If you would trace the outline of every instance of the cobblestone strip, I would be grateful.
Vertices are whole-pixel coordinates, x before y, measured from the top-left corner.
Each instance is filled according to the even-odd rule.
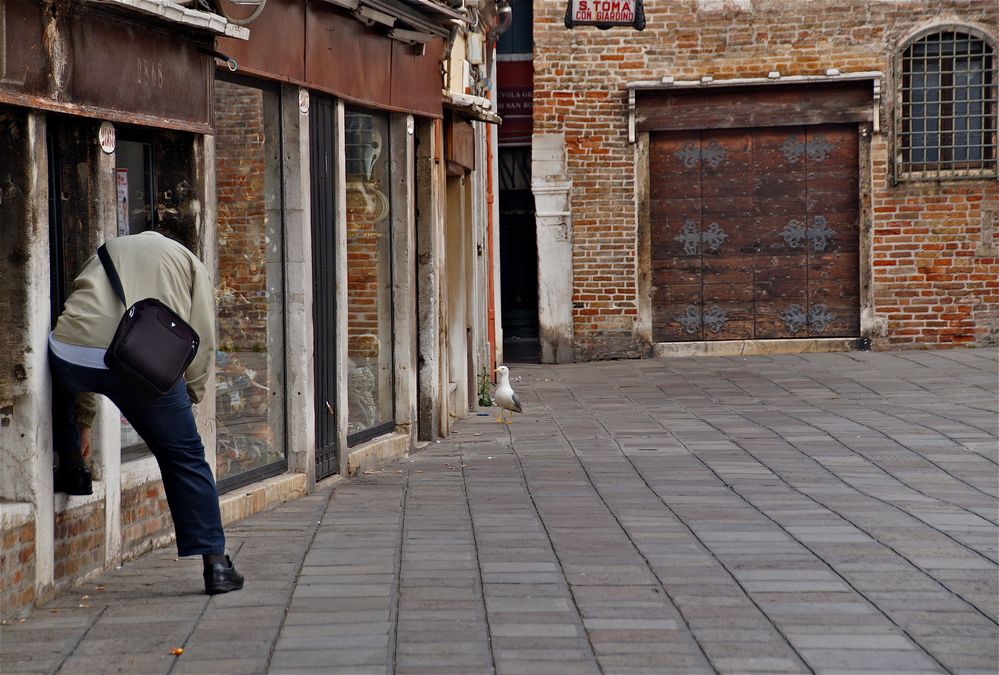
[[[63,669],[71,655],[78,649],[81,643],[85,640],[101,617],[107,610],[109,606],[105,605],[93,616],[88,626],[80,633],[79,637],[67,653],[63,654],[57,666],[53,669],[55,673],[66,672]]]
[[[893,474],[880,466],[875,478],[867,478],[860,473],[865,467],[854,462],[843,462],[842,450],[863,456],[838,439],[831,441],[825,429],[811,434],[791,431],[786,438],[758,440],[744,437],[744,430],[726,416],[714,412],[709,425],[770,469],[780,465],[790,477],[789,486],[814,498],[826,492],[824,483],[820,491],[815,489],[812,461],[836,479],[871,500],[865,502],[832,493],[826,499],[839,499],[842,505],[835,511],[917,567],[925,571],[992,620],[999,610],[995,583],[980,588],[983,576],[980,570],[997,570],[994,553],[996,546],[995,530],[991,523],[968,511],[958,514],[941,507],[930,508],[939,502],[933,495],[912,489],[913,494],[884,486],[898,479],[893,475],[906,470],[900,461]],[[767,428],[778,428],[771,420],[777,413],[772,411],[761,415],[733,410],[732,412]],[[962,570],[947,584],[929,569]],[[976,570],[980,573],[967,585],[961,577],[964,570]],[[843,465],[853,478],[844,478],[834,468]],[[993,511],[999,504],[995,499],[987,498]],[[760,457],[765,454],[773,458],[771,462],[764,462]],[[802,424],[810,426],[806,420],[788,415]],[[871,485],[867,490],[857,487],[857,482]],[[881,513],[887,507],[900,513]],[[927,527],[929,532],[916,527],[916,522]],[[876,496],[873,492],[887,493],[884,498]],[[943,468],[933,472],[946,476]],[[960,527],[960,537],[951,532]],[[900,447],[900,451],[910,455],[909,450]],[[840,428],[851,424],[842,420]],[[919,538],[911,537],[918,530]],[[800,475],[805,480],[795,480]]]
[[[797,401],[788,389],[782,389],[785,400],[780,400],[754,377],[751,386],[741,382],[734,386],[754,397],[755,403],[728,406],[732,412],[774,432],[822,465],[825,469],[862,493],[906,512],[947,537],[993,562],[997,562],[997,546],[992,519],[999,504],[994,496],[950,474],[942,467],[927,461],[928,466],[919,465],[923,458],[910,447],[901,445],[891,436],[870,424],[857,423],[865,415],[864,408],[835,412],[816,406],[807,406]],[[983,458],[975,474],[990,483],[991,492],[996,492],[999,475]],[[741,439],[745,430],[736,423],[725,426],[733,440]],[[816,408],[831,416],[819,425],[807,418]],[[718,416],[717,404],[710,404],[716,427],[725,416]],[[962,449],[955,459],[974,462],[967,451]],[[911,482],[922,481],[939,489],[916,488]],[[913,491],[912,495],[894,486],[896,482]],[[728,382],[733,382],[733,374],[722,374]],[[879,471],[867,470],[865,462],[875,466]],[[805,410],[796,415],[792,413],[795,408]],[[871,455],[883,458],[880,462]]]
[[[475,529],[495,665],[497,673],[595,673],[600,671],[576,595],[556,542],[536,503],[516,451],[512,448],[507,430],[490,422],[463,426],[456,440],[462,444],[470,511]],[[525,430],[533,421],[518,416],[514,427]],[[538,438],[539,445],[550,446],[550,441]],[[592,540],[582,539],[580,545],[594,544]]]
[[[827,406],[816,407],[820,410],[856,421],[862,433],[830,433],[831,437],[848,448],[862,454],[871,447],[878,448],[887,460],[881,461],[868,457],[872,464],[895,477],[897,481],[935,500],[987,520],[991,525],[999,525],[999,521],[994,508],[999,487],[993,477],[998,476],[996,463],[977,453],[969,453],[967,447],[940,435],[918,434],[905,446],[875,427],[870,404],[864,404],[860,411],[854,405],[842,412]],[[989,481],[992,485],[977,486],[974,481]],[[899,464],[898,471],[893,470],[891,463]],[[871,433],[879,435],[884,439],[871,438]],[[911,422],[903,421],[911,429]],[[947,463],[957,468],[948,468]]]
[[[601,668],[607,672],[703,672],[712,669],[703,650],[645,558],[592,484],[569,441],[554,420],[536,420],[534,433],[522,435],[526,425],[517,425],[514,447],[524,472],[526,482],[564,570]],[[571,426],[584,425],[586,421],[576,419]]]
[[[269,667],[272,673],[385,673],[392,668],[399,557],[407,479],[401,472],[362,477],[339,484],[329,502],[310,549],[306,555]]]
[[[260,672],[266,664],[268,653],[278,635],[280,621],[294,585],[294,579],[329,493],[303,498],[281,509],[254,517],[252,528],[241,522],[227,529],[228,547],[240,569],[248,578],[246,589],[236,594],[212,597],[204,596],[200,557],[177,559],[172,547],[151,553],[79,586],[36,612],[23,624],[15,626],[3,636],[3,672],[54,672],[59,666],[47,659],[19,663],[10,659],[10,643],[30,647],[33,635],[44,635],[50,647],[56,646],[64,625],[97,612],[89,630],[67,652],[60,673],[90,673],[114,670],[145,673]],[[184,649],[181,655],[170,653],[175,649]]]
[[[805,488],[812,487],[819,494],[830,493],[841,501],[837,508],[829,507],[832,512],[854,511],[853,515],[862,518],[866,516],[870,526],[876,526],[904,541],[905,537],[915,535],[925,538],[925,533],[911,523],[895,522],[883,513],[869,513],[870,504],[857,504],[855,500],[837,490],[829,491],[822,483],[815,483],[814,471],[807,467],[800,466],[800,454],[791,447],[791,452],[786,452],[777,458],[776,465],[785,473],[795,478],[799,477]],[[752,486],[755,482],[764,483],[770,470],[778,471],[768,462],[763,473],[753,471],[752,466],[733,457],[738,455],[736,443],[731,443],[726,447],[712,450],[708,448],[701,452],[693,452],[703,461],[725,482],[745,481]],[[969,637],[964,646],[978,656],[967,657],[961,653],[961,648],[954,648],[952,643],[948,658],[953,668],[957,664],[965,667],[980,668],[996,661],[990,654],[988,639],[995,639],[994,629],[981,619],[988,617],[978,616],[976,625],[970,626]],[[888,574],[874,575],[866,581],[866,590],[889,587],[893,588],[906,585],[920,587],[919,578],[923,578],[931,587],[939,581],[903,564],[903,570],[894,569],[894,576]],[[831,555],[826,559],[835,559],[835,554],[850,546],[851,537],[856,538],[859,533],[851,533],[848,529],[842,532],[833,532],[837,529],[834,523],[826,529],[820,527],[803,534],[812,536],[812,543],[828,542]],[[962,570],[962,572],[972,572],[972,580],[980,586],[985,583],[984,587],[978,589],[978,601],[984,604],[995,598],[995,583],[988,584],[989,573],[994,580],[994,568],[983,574],[981,566],[973,565],[973,570]],[[724,411],[719,417],[718,411],[721,407],[717,403],[725,403],[724,398],[712,405],[711,425],[718,427],[726,426]],[[931,630],[921,630],[920,638],[929,643],[948,643],[941,636],[939,630],[935,631]],[[920,588],[923,593],[923,604],[927,606],[946,606],[948,598],[933,597],[931,593],[928,597],[924,589]],[[788,523],[800,523],[804,506],[794,510],[788,509]],[[744,446],[747,441],[744,436],[745,428],[728,433],[727,440],[734,440],[738,437]],[[968,567],[960,562],[949,562],[949,556],[943,556],[938,559],[939,566]],[[773,497],[773,488],[769,486],[759,487],[760,499]],[[773,441],[764,438],[757,443],[764,448]],[[702,455],[710,457],[716,456],[713,464]],[[983,559],[986,568],[993,568],[992,564]],[[941,649],[943,644],[934,644],[935,649]],[[799,532],[812,528],[798,528]],[[972,622],[975,623],[975,617],[971,616]],[[749,443],[756,439],[749,438]],[[771,447],[770,455],[774,454]],[[966,550],[963,557],[967,558]],[[745,499],[752,501],[749,496]],[[776,499],[781,499],[777,494]],[[958,558],[962,557],[959,552]]]
[[[661,501],[614,440],[605,435],[607,430],[567,390],[568,396],[563,396],[555,421],[594,491],[631,541],[655,577],[662,594],[668,599],[712,668],[719,672],[812,672],[772,621],[759,608],[738,581],[703,544],[683,521]],[[677,654],[649,662],[653,672],[671,662],[684,673],[699,664],[693,662],[677,663]],[[563,399],[570,399],[580,412],[569,416]],[[624,615],[636,611],[627,605],[616,610]],[[546,391],[543,397],[548,401],[555,392]]]
[[[228,539],[238,541],[241,548],[235,560],[248,579],[243,591],[214,597],[184,648],[184,654],[176,660],[173,673],[263,672],[267,667],[282,630],[287,611],[294,596],[306,556],[317,533],[330,497],[330,488],[302,498],[280,508],[254,516],[252,521],[242,521],[229,528]]]
[[[491,672],[496,673],[495,656],[493,652],[491,627],[489,623],[489,614],[486,608],[486,599],[482,581],[483,571],[481,559],[479,554],[480,544],[479,536],[475,529],[475,524],[471,509],[469,496],[467,466],[463,451],[459,456],[463,495],[465,502],[465,509],[473,538],[475,561],[478,574],[478,589],[487,635],[486,646],[488,650],[488,659]],[[463,448],[463,443],[458,445]]]
[[[761,401],[763,410],[754,411],[758,415],[781,415],[812,428],[881,470],[889,478],[923,495],[996,524],[995,510],[997,486],[991,476],[995,475],[993,463],[977,455],[973,458],[967,456],[962,447],[958,446],[958,452],[946,455],[937,449],[937,461],[919,452],[919,448],[928,441],[921,437],[904,446],[889,434],[876,427],[874,421],[864,419],[871,414],[860,400],[858,405],[845,404],[838,407],[847,409],[838,410],[828,403],[824,407],[815,403],[806,405],[796,401],[789,393],[780,401]],[[967,478],[957,475],[940,464],[948,459],[959,464],[959,468],[968,472]],[[965,502],[975,502],[974,506],[957,503],[948,493]],[[992,483],[983,489],[974,483],[983,480]],[[929,478],[934,480],[926,487],[916,486]],[[884,460],[877,460],[876,455],[884,455]],[[897,471],[892,468],[891,463],[898,464]],[[969,462],[980,465],[969,467]],[[950,485],[951,481],[962,485]]]
[[[464,488],[459,443],[450,443],[415,456],[408,461],[409,483],[406,500],[400,572],[398,626],[395,647],[395,673],[490,673],[493,668],[474,532]]]
[[[177,560],[172,549],[149,554],[60,597],[32,616],[29,622],[36,629],[49,624],[51,619],[84,611],[90,603],[103,603],[107,608],[58,670],[63,674],[105,672],[110,662],[123,672],[166,673],[175,665],[171,649],[181,647],[193,632],[211,600],[203,594],[202,566],[199,558]]]
[[[898,440],[884,432],[891,425],[864,423],[864,418],[871,415],[866,403],[883,400],[878,394],[862,386],[850,391],[830,385],[830,379],[850,381],[839,375],[830,376],[828,369],[813,373],[817,365],[807,361],[803,367],[795,370],[796,377],[784,385],[780,379],[767,379],[766,371],[721,371],[721,378],[713,378],[704,394],[714,398],[722,385],[721,381],[727,381],[751,397],[746,403],[733,405],[734,409],[748,408],[758,416],[787,415],[792,421],[788,423],[797,440],[824,440],[810,438],[808,430],[797,430],[796,423],[822,429],[849,449],[881,469],[894,480],[918,490],[906,480],[918,480],[924,476],[911,465],[917,457],[931,465],[935,463],[918,453],[919,443],[900,444]],[[971,478],[989,480],[989,489],[983,490],[972,482],[935,465],[940,473],[932,472],[937,478],[959,482],[990,498],[993,513],[997,486],[994,479],[995,472],[989,469],[969,472]],[[828,430],[821,425],[791,414],[794,409],[807,418],[822,410],[832,416]],[[852,407],[845,412],[828,410],[840,397],[822,396],[823,389],[843,393],[844,404]],[[893,471],[871,455],[883,455],[887,463],[901,455],[905,456],[905,462],[896,460],[900,471]],[[810,396],[802,396],[793,386],[801,387],[804,381],[814,393]],[[951,492],[966,500],[969,491],[958,485]],[[759,423],[772,427],[781,422],[764,420]],[[910,397],[895,405],[902,408],[911,401]],[[897,430],[912,435],[905,424]],[[947,502],[947,496],[926,495]],[[968,457],[961,454],[962,465],[966,466]],[[988,510],[980,509],[986,512],[976,514],[986,518]],[[733,399],[729,391],[726,400]]]
[[[735,486],[756,486],[766,495],[774,495],[773,478],[750,467],[721,442],[709,440],[711,433],[687,433],[683,442],[690,452],[669,457],[664,461],[635,457],[636,468],[647,477],[664,503],[683,519],[787,637],[809,667],[817,671],[868,668],[885,671],[923,672],[943,669],[897,625],[816,552],[754,506]],[[708,452],[713,445],[722,445],[725,478],[697,455]],[[798,523],[812,521],[817,515],[798,510]]]
[[[54,673],[76,648],[91,628],[98,617],[108,610],[108,604],[94,603],[93,607],[61,615],[40,615],[42,611],[50,612],[49,608],[37,610],[22,623],[2,626],[3,637],[0,641],[0,661],[4,673]],[[91,585],[88,590],[95,588]]]
[[[192,672],[188,667],[193,661],[199,661],[197,653],[191,653],[191,640],[201,624],[205,619],[214,598],[206,597],[204,605],[198,614],[187,636],[178,644],[178,648],[182,651],[179,657],[188,652],[188,658],[184,660],[184,665],[178,670]],[[243,546],[243,542],[239,542],[233,547],[228,550],[234,565],[239,558],[239,553]],[[177,671],[179,658],[172,660],[167,671],[168,675]],[[276,631],[272,630],[267,636],[272,646],[276,635]],[[245,635],[238,633],[239,639],[246,639]],[[193,643],[198,647],[204,648],[204,646]]]
[[[692,454],[744,500],[778,525],[823,560],[853,588],[870,600],[919,644],[932,640],[939,635],[930,625],[910,626],[903,608],[896,606],[892,594],[874,595],[885,588],[918,590],[923,606],[943,608],[968,614],[962,622],[970,626],[973,632],[983,637],[989,633],[988,618],[980,609],[894,548],[879,540],[875,534],[847,517],[843,512],[852,512],[855,517],[867,519],[869,527],[900,541],[910,536],[922,541],[920,528],[878,510],[879,505],[857,500],[857,496],[814,483],[800,491],[779,474],[784,471],[791,476],[806,475],[794,466],[794,459],[779,462],[781,470],[745,451],[782,484],[777,485],[765,474],[751,479],[752,465],[741,466],[744,476],[735,475],[726,456],[707,450]],[[978,655],[979,662],[969,662],[963,647],[950,649],[950,653],[933,655],[949,668],[982,667],[981,654],[988,654],[988,644],[982,641],[972,652]],[[969,558],[950,550],[957,560],[943,564],[966,569]],[[823,508],[806,520],[801,516],[816,506]],[[987,583],[988,577],[979,572],[978,581]],[[824,495],[826,499],[812,497],[812,492]],[[981,613],[976,619],[968,609]]]

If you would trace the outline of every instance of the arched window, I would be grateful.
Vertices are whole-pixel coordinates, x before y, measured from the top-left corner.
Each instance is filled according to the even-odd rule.
[[[900,179],[979,177],[997,175],[996,139],[997,99],[995,50],[990,41],[972,29],[947,27],[918,35],[904,45],[899,54],[900,105],[896,105],[896,167]]]

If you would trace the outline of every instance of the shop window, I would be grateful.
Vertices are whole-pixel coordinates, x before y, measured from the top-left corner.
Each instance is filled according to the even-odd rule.
[[[216,470],[220,489],[231,488],[286,469],[285,418],[283,251],[281,191],[280,101],[278,92],[244,83],[218,80],[215,87],[215,143],[218,222],[217,239]]]
[[[134,235],[153,228],[153,211],[152,201],[154,190],[154,173],[152,143],[135,138],[118,138],[115,154],[116,206],[117,236]],[[121,448],[126,451],[126,458],[145,454],[147,449],[142,439],[124,416],[119,413],[121,425]]]
[[[391,250],[390,183],[388,117],[348,108],[345,120],[347,212],[348,415],[348,443],[356,443],[392,429],[394,425],[393,329],[391,286]]]
[[[153,225],[153,210],[152,206],[153,184],[152,143],[133,140],[121,139],[117,143],[115,156],[116,160],[116,203],[118,235],[136,234],[151,229]]]
[[[996,176],[996,125],[997,105],[994,48],[982,37],[965,30],[948,28],[917,37],[905,45],[899,54],[900,94],[896,123],[897,143],[896,166],[899,177],[905,179]]]

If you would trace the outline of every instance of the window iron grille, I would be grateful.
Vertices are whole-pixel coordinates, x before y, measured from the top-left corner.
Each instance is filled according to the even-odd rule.
[[[960,29],[952,28],[934,32],[909,43],[900,53],[900,99],[896,108],[896,165],[899,178],[909,180],[951,178],[977,178],[997,176],[997,98],[995,50],[985,39]]]

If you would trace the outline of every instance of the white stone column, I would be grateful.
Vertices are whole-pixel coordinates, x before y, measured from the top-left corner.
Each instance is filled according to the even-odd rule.
[[[24,256],[24,280],[26,294],[24,338],[26,347],[23,357],[23,393],[15,403],[10,424],[0,428],[0,445],[3,449],[3,493],[8,499],[31,502],[35,520],[35,602],[50,595],[54,578],[54,523],[51,382],[47,359],[47,340],[50,327],[50,265],[46,130],[45,116],[36,112],[27,114],[27,136],[24,150],[30,155],[26,165],[36,168],[26,178],[26,207],[33,220],[20,225],[30,231]]]
[[[478,391],[481,375],[488,369],[489,359],[488,329],[490,296],[489,292],[488,223],[490,205],[487,201],[487,157],[486,148],[487,124],[475,120],[472,124],[474,132],[476,167],[471,173],[471,237],[469,253],[473,272],[469,306],[473,348],[470,356],[472,385],[470,408],[474,411],[478,406]]]
[[[572,303],[573,288],[572,229],[570,198],[572,183],[567,174],[566,165],[566,152],[564,134],[534,134],[532,144],[532,188],[535,198],[538,257],[538,312],[542,363],[567,363],[573,361],[573,326]]]
[[[104,490],[105,525],[104,530],[104,566],[109,567],[118,564],[122,557],[121,508],[122,482],[121,413],[109,399],[99,395],[97,413],[91,439],[94,453],[99,453],[99,457],[94,457],[95,478],[99,476]],[[95,175],[90,178],[94,188],[97,209],[96,216],[102,242],[118,236],[117,217],[116,155],[97,152],[96,157]],[[199,421],[199,431],[203,427]]]
[[[416,151],[416,182],[418,187],[415,197],[418,209],[416,246],[417,259],[418,291],[416,312],[418,331],[418,397],[417,406],[420,440],[433,440],[437,438],[440,423],[439,404],[442,397],[440,337],[441,262],[443,241],[443,221],[441,205],[442,182],[436,135],[437,122],[419,121],[416,130],[419,141]]]
[[[467,392],[466,307],[468,276],[466,271],[467,229],[466,206],[467,202],[466,175],[447,177],[446,200],[446,235],[445,240],[446,292],[444,305],[446,352],[446,388],[443,393],[448,403],[448,415],[465,418],[468,407]]]
[[[395,423],[409,432],[411,445],[416,440],[417,422],[417,399],[416,272],[414,165],[414,145],[415,121],[412,115],[396,114],[390,120],[390,147],[392,259],[392,301],[394,325],[393,338],[394,359]]]
[[[281,139],[283,172],[282,192],[285,247],[286,377],[287,450],[289,471],[307,474],[307,485],[310,490],[315,486],[315,453],[316,447],[312,257],[310,145],[308,91],[292,86],[284,86],[281,93],[282,135]]]
[[[198,137],[193,143],[196,171],[200,181],[200,188],[204,201],[201,212],[196,222],[197,233],[200,249],[199,254],[206,267],[213,289],[217,284],[218,256],[217,233],[217,196],[215,166],[215,136],[206,135]],[[196,405],[196,422],[205,447],[205,457],[214,475],[216,471],[216,380],[213,371],[206,384],[205,391],[201,402]]]

